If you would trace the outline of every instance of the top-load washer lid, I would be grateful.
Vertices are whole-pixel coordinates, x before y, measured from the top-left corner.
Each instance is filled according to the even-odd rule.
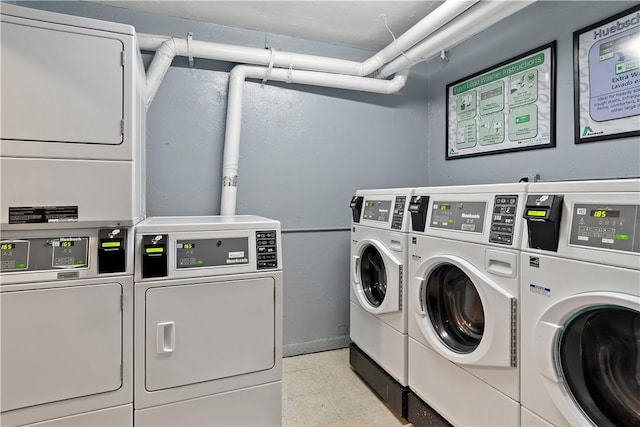
[[[638,379],[640,359],[640,312],[619,306],[600,306],[583,312],[572,318],[565,327],[561,336],[558,352],[561,369],[567,388],[580,408],[593,423],[600,426],[609,425],[629,426],[640,425],[640,383]]]

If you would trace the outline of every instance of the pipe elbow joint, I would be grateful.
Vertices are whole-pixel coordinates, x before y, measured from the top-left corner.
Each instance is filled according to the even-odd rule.
[[[161,44],[155,53],[166,56],[168,58],[172,59],[177,56],[179,51],[177,41],[175,37],[170,37]]]

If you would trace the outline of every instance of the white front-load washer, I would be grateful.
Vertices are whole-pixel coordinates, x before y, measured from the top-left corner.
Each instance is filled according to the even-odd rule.
[[[409,312],[409,388],[419,397],[452,424],[481,426],[516,425],[520,423],[518,348],[518,304],[519,288],[518,273],[519,251],[523,222],[522,216],[527,183],[509,184],[416,188],[411,205],[412,228],[409,245],[408,296]]]
[[[247,425],[275,426],[281,424],[282,370],[282,262],[280,223],[266,218],[240,215],[234,216],[184,217],[150,217],[136,227],[136,244],[134,344],[134,426],[182,426],[201,425],[214,426]]]
[[[410,188],[392,189],[359,190],[351,201],[352,216],[350,263],[350,338],[357,348],[351,351],[361,351],[393,379],[399,385],[398,392],[402,395],[402,387],[407,387],[407,334],[406,285],[405,274],[407,258],[407,240],[408,220],[405,214],[412,192]],[[399,412],[402,416],[402,396],[400,398]],[[351,363],[358,373],[359,363]],[[360,375],[367,379],[364,372]],[[399,399],[390,397],[394,402]],[[382,397],[387,398],[383,392]]]
[[[640,179],[614,180],[536,183],[531,184],[525,212],[529,237],[523,241],[521,287],[522,309],[522,426],[570,425],[581,426],[640,426]]]
[[[133,411],[133,238],[131,229],[91,229],[2,231],[0,242],[0,387],[0,425],[5,426],[131,426]]]

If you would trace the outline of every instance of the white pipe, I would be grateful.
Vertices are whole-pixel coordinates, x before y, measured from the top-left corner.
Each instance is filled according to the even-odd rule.
[[[392,80],[385,80],[363,77],[324,73],[310,71],[279,69],[272,69],[261,67],[239,65],[233,68],[230,74],[224,148],[220,215],[234,215],[236,210],[237,186],[242,108],[242,98],[245,78],[262,79],[267,77],[271,80],[293,83],[387,94],[398,92],[404,86],[408,77],[408,71],[398,72]]]
[[[410,68],[420,62],[431,59],[439,55],[441,51],[449,49],[484,30],[499,21],[535,2],[537,0],[522,0],[518,1],[482,1],[477,5],[455,19],[448,25],[438,31],[391,62],[381,68],[377,74],[378,77],[387,77],[401,70]]]
[[[362,62],[326,57],[269,50],[193,40],[189,43],[185,39],[145,34],[138,34],[138,44],[142,50],[155,50],[156,52],[147,74],[146,105],[148,109],[172,61],[175,56],[186,56],[248,64],[269,65],[277,67],[292,67],[298,69],[362,76],[369,75],[435,31],[479,1],[480,0],[447,0],[399,37],[379,52]]]
[[[405,51],[424,39],[481,0],[447,0],[387,46],[376,54],[366,60],[362,64],[362,71],[360,75],[369,75],[381,67],[404,53]]]

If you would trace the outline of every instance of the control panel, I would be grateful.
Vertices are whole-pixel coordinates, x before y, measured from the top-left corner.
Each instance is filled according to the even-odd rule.
[[[249,264],[249,239],[245,237],[241,238],[220,238],[177,240],[175,244],[176,246],[176,269],[207,267],[213,267],[229,265],[245,264]]]
[[[26,238],[17,233],[13,233],[13,237],[0,240],[0,273],[30,273],[60,270],[91,270],[92,264],[96,271],[82,273],[85,275],[119,273],[126,272],[127,266],[127,229],[110,228],[108,229],[87,229],[68,235],[63,231],[56,235],[38,234],[34,237],[34,233],[30,233]]]
[[[402,230],[402,225],[404,216],[404,212],[406,200],[406,196],[397,196],[395,201],[391,226],[391,229]]]
[[[375,221],[386,222],[389,220],[389,216],[391,209],[391,200],[366,200],[364,203],[363,219]]]
[[[570,237],[570,244],[580,246],[615,250],[619,251],[640,253],[640,238],[637,233],[640,226],[640,206],[636,205],[583,204],[575,204],[572,211]]]
[[[515,221],[518,199],[518,195],[496,195],[494,201],[494,208],[491,223],[491,230],[489,238],[489,242],[507,245],[512,245],[513,243]]]
[[[84,268],[88,266],[89,244],[89,236],[83,237],[65,237],[4,240],[0,241],[0,272],[30,272],[57,269],[67,269]]]
[[[258,270],[277,268],[277,249],[276,230],[269,230],[267,231],[256,231],[256,238],[257,266]]]
[[[431,218],[430,227],[434,228],[456,230],[477,233],[483,233],[486,206],[486,202],[463,202],[449,201],[443,202],[437,201],[433,201],[431,211]]]

